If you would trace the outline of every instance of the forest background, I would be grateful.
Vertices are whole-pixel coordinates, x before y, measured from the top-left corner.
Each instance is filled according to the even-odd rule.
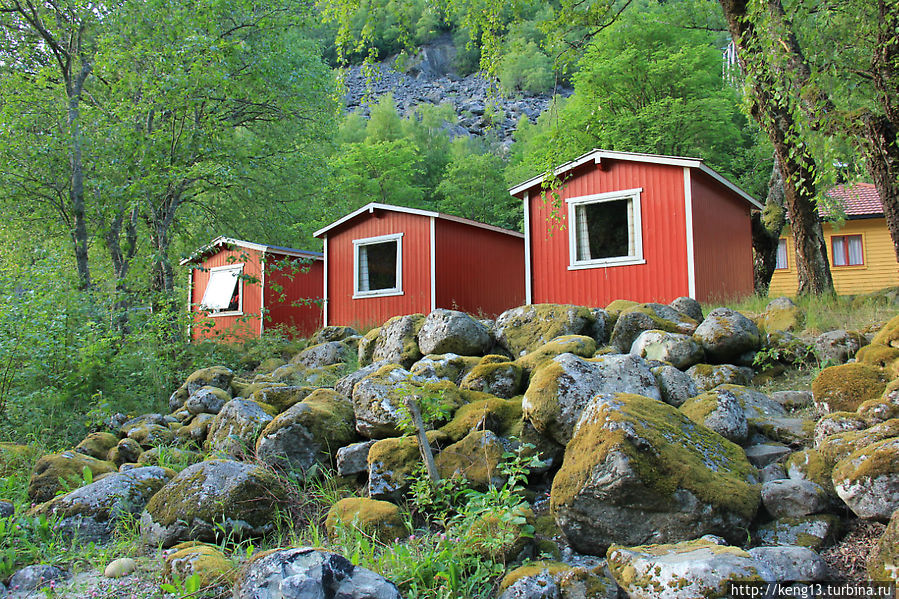
[[[163,400],[187,371],[201,364],[239,359],[225,345],[190,345],[185,337],[187,275],[177,262],[218,235],[307,249],[319,249],[310,232],[371,201],[432,209],[519,230],[522,210],[506,188],[593,148],[699,157],[768,205],[756,222],[758,240],[777,238],[788,215],[807,245],[806,293],[828,293],[829,270],[820,261],[819,223],[807,215],[834,182],[876,178],[878,164],[895,197],[896,171],[897,1],[755,0],[598,0],[594,1],[392,0],[298,2],[293,0],[63,0],[55,2],[0,0],[0,200],[4,215],[0,236],[0,441],[46,436],[78,438],[94,419]],[[453,66],[460,76],[480,71],[493,83],[496,96],[554,93],[552,105],[533,122],[522,116],[510,146],[493,134],[451,137],[458,116],[449,105],[426,105],[400,115],[390,96],[372,99],[368,118],[345,111],[342,78],[345,66],[393,58],[400,66],[421,46],[450,35],[458,50]],[[726,60],[737,49],[741,63]]]

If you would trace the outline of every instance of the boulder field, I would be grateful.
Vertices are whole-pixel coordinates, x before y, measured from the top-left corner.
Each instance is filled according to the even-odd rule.
[[[870,337],[858,332],[835,331],[797,342],[802,313],[785,297],[772,302],[763,314],[747,315],[719,307],[705,315],[696,301],[682,297],[668,305],[619,301],[602,308],[547,304],[517,307],[489,321],[448,309],[396,317],[362,335],[349,327],[325,327],[296,355],[266,361],[253,373],[236,373],[220,365],[196,371],[170,396],[168,414],[145,414],[118,420],[111,429],[93,433],[72,450],[39,458],[28,489],[33,515],[55,515],[61,531],[100,543],[108,541],[119,518],[137,518],[145,545],[172,549],[165,568],[182,576],[205,563],[204,576],[233,585],[233,597],[400,597],[397,585],[321,548],[296,547],[261,553],[236,573],[203,541],[265,537],[291,493],[285,480],[309,480],[329,470],[361,485],[362,494],[332,505],[325,524],[330,537],[349,525],[382,543],[402,543],[407,530],[399,508],[423,462],[408,405],[424,406],[423,426],[440,478],[462,478],[474,489],[502,488],[507,475],[502,466],[511,451],[539,457],[542,465],[531,471],[524,522],[537,524],[538,535],[521,535],[502,558],[508,569],[496,595],[505,599],[597,597],[718,597],[734,582],[767,581],[815,582],[832,577],[818,552],[836,539],[847,516],[890,524],[867,563],[872,580],[897,579],[895,561],[899,494],[899,316]],[[829,361],[808,390],[798,389],[768,395],[750,386],[773,370],[809,358],[800,345]],[[554,556],[555,561],[524,561],[541,553]],[[184,469],[169,469],[173,455]]]

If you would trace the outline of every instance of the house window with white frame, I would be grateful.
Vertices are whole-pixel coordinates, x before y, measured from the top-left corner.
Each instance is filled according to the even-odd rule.
[[[785,270],[789,268],[787,245],[787,240],[784,238],[780,238],[778,243],[775,267],[776,270]]]
[[[402,294],[402,233],[354,240],[354,297],[370,297],[375,296],[398,295]]]
[[[242,289],[241,276],[243,269],[243,264],[225,265],[209,269],[209,279],[202,299],[200,303],[201,308],[208,311],[210,316],[234,315],[242,313]]]
[[[568,199],[570,262],[569,268],[576,269],[645,263],[643,259],[640,199],[642,188],[572,198]]]
[[[833,266],[859,266],[864,265],[864,256],[862,239],[862,235],[834,235],[832,238],[832,244]]]

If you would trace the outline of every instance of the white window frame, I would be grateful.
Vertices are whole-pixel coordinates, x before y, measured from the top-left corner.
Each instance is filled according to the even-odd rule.
[[[211,317],[234,316],[239,316],[243,315],[243,298],[244,284],[242,276],[244,267],[244,263],[237,263],[214,267],[208,269],[209,275],[203,297],[200,303],[200,308],[207,312],[207,316]],[[222,271],[237,271],[237,278],[236,282],[238,290],[238,307],[236,311],[219,310],[215,309],[210,310],[204,307],[204,303],[209,284],[212,279],[213,273]]]
[[[402,280],[402,243],[403,233],[396,233],[385,235],[353,240],[354,249],[353,270],[353,286],[354,290],[353,299],[376,297],[396,296],[404,294]],[[361,247],[371,245],[395,241],[397,250],[396,269],[395,281],[397,286],[391,288],[365,291],[360,291],[359,286],[359,251]]]
[[[631,189],[581,196],[567,199],[568,209],[569,254],[570,260],[568,270],[573,270],[644,264],[641,207],[641,200],[642,188]],[[577,241],[576,206],[621,200],[631,200],[633,213],[634,255],[586,260],[577,260]]]

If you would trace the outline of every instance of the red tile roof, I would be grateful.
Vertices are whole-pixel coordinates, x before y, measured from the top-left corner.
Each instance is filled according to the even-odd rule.
[[[879,215],[883,215],[883,208],[877,190],[873,184],[865,183],[855,183],[850,185],[838,185],[826,192],[828,197],[838,202],[842,207],[846,217],[850,219],[856,217]],[[822,217],[828,217],[828,208],[821,206],[818,210]]]

